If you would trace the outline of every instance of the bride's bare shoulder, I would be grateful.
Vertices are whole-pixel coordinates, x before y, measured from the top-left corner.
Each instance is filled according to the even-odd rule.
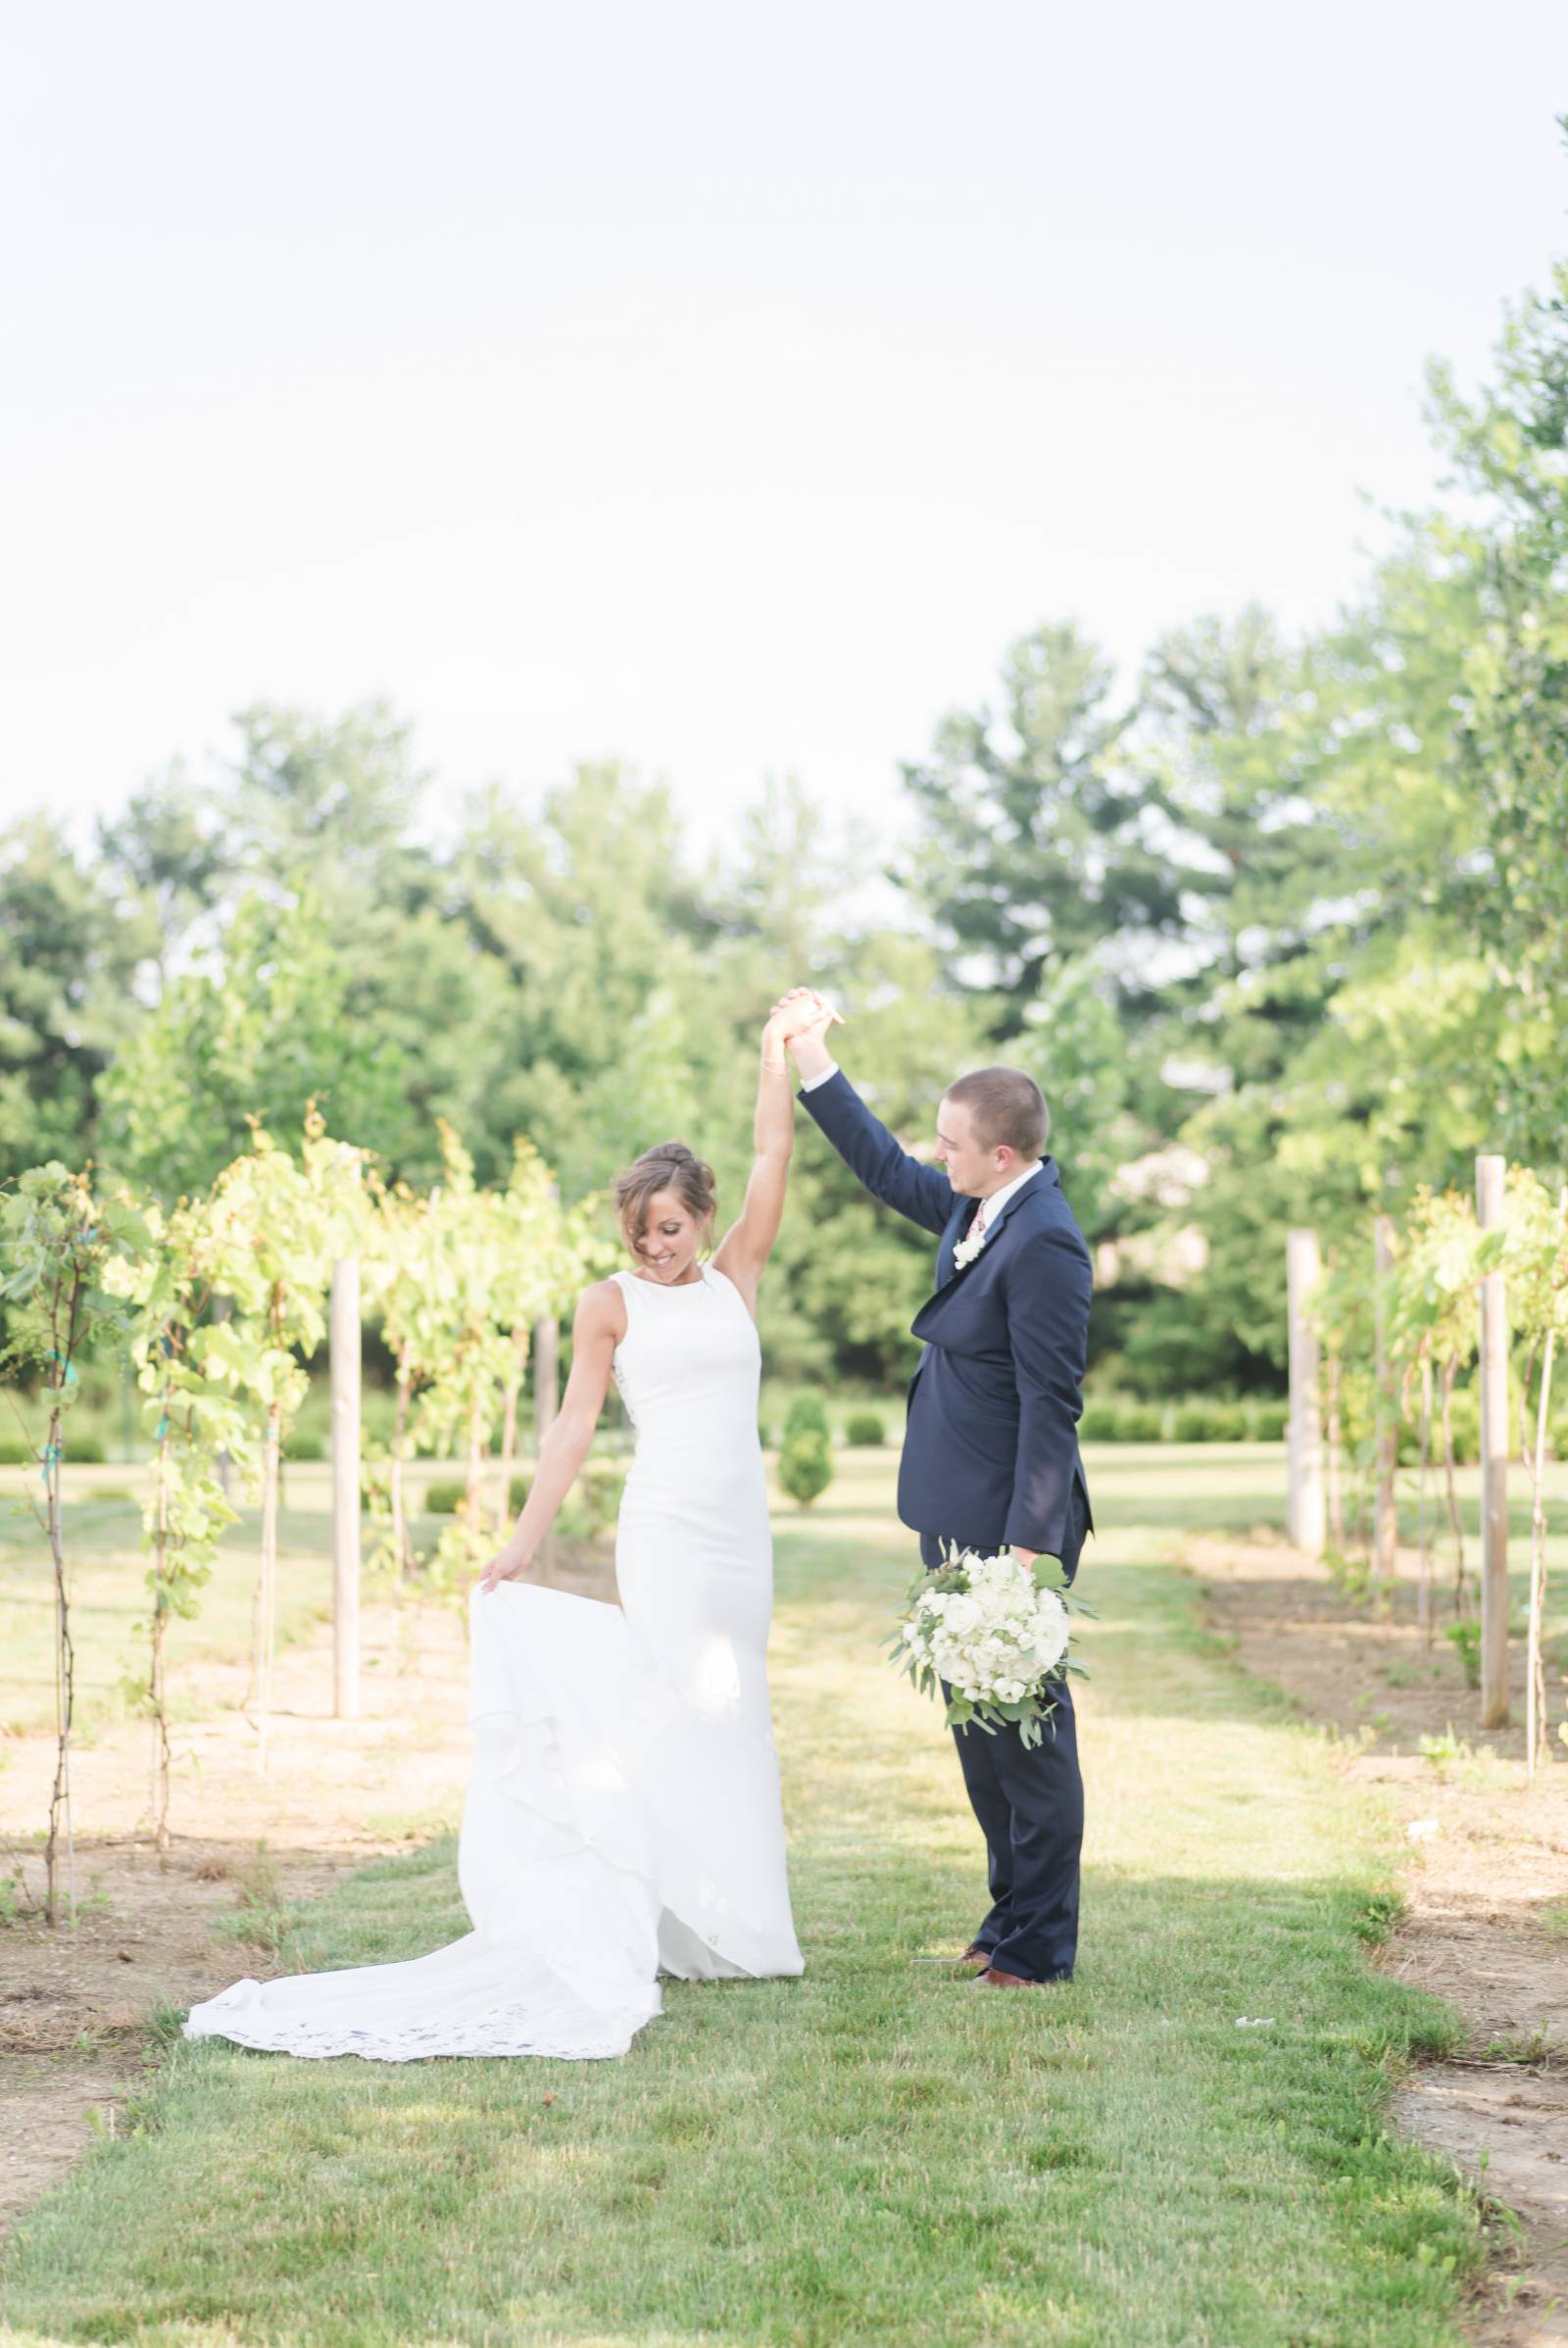
[[[591,1339],[597,1336],[612,1336],[617,1341],[626,1334],[627,1312],[623,1291],[619,1281],[612,1277],[594,1283],[584,1290],[578,1299],[574,1327],[576,1337]]]

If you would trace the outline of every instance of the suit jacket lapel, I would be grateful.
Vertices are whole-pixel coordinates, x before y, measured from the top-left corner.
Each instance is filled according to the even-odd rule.
[[[932,1296],[921,1309],[922,1313],[943,1296],[994,1247],[998,1235],[1019,1201],[1039,1195],[1042,1186],[1059,1181],[1053,1161],[1048,1158],[1043,1164],[1041,1172],[1020,1186],[1004,1204],[994,1222],[989,1222],[982,1248],[963,1265],[951,1268],[945,1278],[941,1278]],[[961,1226],[956,1236],[960,1240],[971,1228],[979,1201],[970,1201]],[[953,1243],[945,1238],[944,1245],[950,1263]]]
[[[965,1236],[972,1224],[978,1201],[965,1198],[956,1210],[940,1244],[938,1255],[938,1281],[935,1293],[939,1293],[956,1275],[953,1265],[954,1250]]]
[[[996,1218],[989,1223],[985,1239],[985,1247],[990,1247],[996,1235],[1021,1201],[1039,1195],[1042,1189],[1059,1181],[1054,1162],[1048,1158],[1042,1164],[1040,1171],[1019,1187],[1004,1204]]]

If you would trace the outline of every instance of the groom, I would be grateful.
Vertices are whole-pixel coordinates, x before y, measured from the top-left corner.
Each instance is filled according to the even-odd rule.
[[[856,1176],[873,1196],[939,1238],[936,1290],[911,1326],[926,1345],[911,1384],[898,1493],[900,1519],[920,1535],[923,1563],[938,1566],[944,1541],[989,1555],[1007,1544],[1024,1564],[1049,1553],[1072,1579],[1092,1517],[1076,1434],[1092,1284],[1091,1258],[1045,1147],[1050,1112],[1036,1083],[1020,1070],[994,1066],[959,1077],[939,1103],[935,1166],[910,1156],[861,1100],[826,1049],[829,1015],[791,1039],[805,1105]],[[1072,1978],[1076,1947],[1083,1799],[1071,1691],[1063,1681],[1041,1745],[1024,1747],[1016,1725],[954,1731],[968,1795],[987,1842],[992,1906],[964,1956],[982,1985],[1003,1988]]]

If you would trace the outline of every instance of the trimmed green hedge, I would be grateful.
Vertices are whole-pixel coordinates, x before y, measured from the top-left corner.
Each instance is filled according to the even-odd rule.
[[[65,1436],[65,1456],[67,1464],[102,1464],[107,1456],[103,1437],[85,1430],[76,1433],[67,1421]],[[25,1465],[39,1457],[39,1452],[25,1437],[12,1428],[0,1434],[0,1465]]]
[[[556,1528],[569,1539],[594,1540],[607,1533],[615,1522],[625,1482],[625,1470],[612,1460],[597,1456],[588,1460],[559,1512]],[[424,1513],[455,1514],[466,1489],[462,1481],[433,1481],[424,1492]],[[526,1503],[532,1478],[518,1473],[512,1480],[508,1514],[514,1519]],[[493,1479],[487,1479],[486,1490],[493,1489]]]
[[[430,1483],[425,1492],[423,1506],[426,1513],[447,1515],[455,1514],[466,1493],[466,1484],[460,1480],[438,1480]],[[525,1505],[532,1480],[524,1475],[514,1475],[512,1480],[509,1504],[511,1513],[514,1516]],[[486,1478],[487,1492],[491,1488],[492,1480]]]
[[[1082,1442],[1116,1443],[1276,1442],[1284,1439],[1289,1406],[1279,1398],[1261,1398],[1246,1401],[1192,1399],[1166,1404],[1121,1399],[1087,1403],[1078,1426]]]

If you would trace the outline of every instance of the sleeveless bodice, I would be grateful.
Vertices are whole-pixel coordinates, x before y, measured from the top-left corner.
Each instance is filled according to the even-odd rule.
[[[755,1440],[760,1370],[760,1350],[756,1324],[734,1285],[714,1267],[703,1265],[698,1282],[666,1288],[625,1270],[614,1276],[625,1299],[628,1327],[613,1355],[612,1372],[637,1437],[637,1456],[650,1458],[666,1444],[688,1449],[746,1429]]]
[[[625,1298],[628,1328],[613,1356],[612,1370],[637,1439],[621,1515],[641,1525],[659,1511],[670,1528],[701,1529],[727,1558],[765,1559],[769,1594],[771,1566],[764,1469],[758,1429],[760,1354],[757,1326],[733,1283],[711,1266],[703,1266],[701,1282],[665,1290],[627,1272],[615,1275]],[[622,1587],[622,1603],[634,1609],[637,1597]]]

